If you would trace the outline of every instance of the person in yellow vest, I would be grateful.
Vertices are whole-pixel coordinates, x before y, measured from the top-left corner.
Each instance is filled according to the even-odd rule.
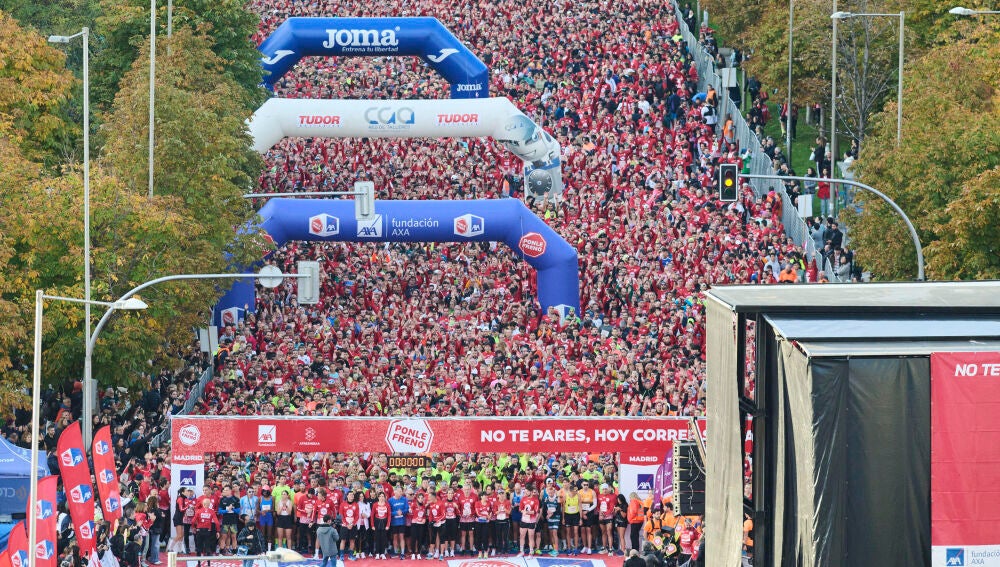
[[[581,516],[581,504],[577,486],[571,482],[568,485],[568,491],[563,501],[563,523],[566,528],[565,536],[567,548],[571,554],[581,548],[580,534]]]
[[[582,553],[586,554],[590,554],[594,538],[594,531],[598,526],[596,509],[597,499],[597,494],[593,489],[588,480],[583,480],[578,494],[580,501],[582,517],[581,528],[583,543]]]

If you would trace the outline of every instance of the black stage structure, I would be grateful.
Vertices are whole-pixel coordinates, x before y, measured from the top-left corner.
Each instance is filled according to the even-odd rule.
[[[707,292],[708,456],[706,499],[707,567],[740,566],[744,517],[753,519],[753,565],[763,567],[866,565],[870,566],[930,566],[930,352],[989,351],[1000,350],[1000,281],[970,282],[745,286],[720,286]],[[749,494],[744,492],[744,442],[747,417],[752,417],[753,446]]]

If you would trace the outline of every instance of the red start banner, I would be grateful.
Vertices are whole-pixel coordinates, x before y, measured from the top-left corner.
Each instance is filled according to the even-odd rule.
[[[1000,352],[971,352],[967,353],[931,353],[931,529],[932,565],[1000,565],[1000,435]]]
[[[620,452],[663,456],[663,450],[677,440],[687,440],[690,436],[687,418],[670,417],[546,418],[368,418],[334,417],[287,418],[270,416],[247,417],[177,416],[172,419],[172,445],[174,457],[212,452],[382,452],[402,454],[488,452]]]

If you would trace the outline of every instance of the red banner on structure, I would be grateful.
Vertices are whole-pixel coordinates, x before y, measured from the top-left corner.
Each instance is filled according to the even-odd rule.
[[[35,503],[36,519],[35,555],[37,567],[56,567],[58,558],[57,549],[57,521],[58,513],[56,496],[58,477],[53,475],[40,479],[37,486],[37,503]],[[26,511],[26,516],[29,516],[30,507]],[[29,502],[28,507],[33,505]]]
[[[28,545],[27,530],[25,522],[18,522],[9,534],[7,552],[9,556],[10,562],[13,567],[28,567],[29,563],[29,559],[27,551]]]
[[[66,494],[68,507],[76,535],[81,555],[88,556],[95,548],[94,535],[94,492],[85,450],[83,444],[79,422],[74,422],[65,429],[60,436],[57,444],[60,472]]]
[[[172,421],[174,459],[182,462],[185,455],[196,455],[208,452],[289,452],[297,451],[422,453],[507,452],[621,452],[662,456],[665,447],[675,440],[685,440],[689,438],[688,419],[667,417],[551,418],[368,418],[330,417],[304,418],[175,416]]]
[[[994,560],[991,549],[1000,550],[1000,523],[1000,352],[932,353],[931,358],[931,538],[934,565],[967,565],[976,564],[972,559],[980,556]]]
[[[93,440],[92,455],[94,466],[94,475],[100,496],[104,518],[111,526],[122,517],[122,510],[119,479],[117,472],[110,431],[110,426],[106,426],[96,433]]]

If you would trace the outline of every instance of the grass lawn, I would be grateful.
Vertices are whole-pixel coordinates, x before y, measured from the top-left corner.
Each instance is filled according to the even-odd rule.
[[[804,109],[800,109],[795,135],[792,141],[791,165],[797,175],[801,176],[806,174],[808,168],[813,166],[811,159],[813,149],[817,135],[817,127],[807,124],[805,118],[806,114]],[[765,134],[774,138],[777,144],[785,151],[785,140],[781,130],[779,118],[780,114],[780,104],[774,104],[768,103],[771,117],[764,130]],[[820,212],[820,200],[813,198],[813,214],[817,216]]]

